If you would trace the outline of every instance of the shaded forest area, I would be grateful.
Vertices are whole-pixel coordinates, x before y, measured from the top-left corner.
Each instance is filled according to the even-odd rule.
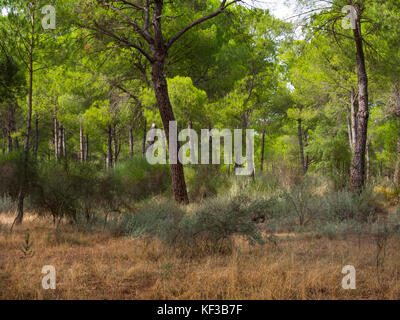
[[[329,1],[293,0],[299,12],[290,20],[280,20],[257,2],[233,0],[32,0],[0,0],[0,231],[4,236],[0,243],[0,288],[5,288],[0,298],[84,298],[73,286],[82,271],[91,279],[82,290],[92,298],[104,297],[97,287],[108,287],[112,298],[220,298],[225,299],[400,298],[396,263],[400,220],[400,53],[400,3],[396,0],[335,0]],[[179,130],[187,128],[196,130],[251,129],[255,130],[254,173],[250,176],[235,176],[236,162],[204,165],[150,164],[144,155],[152,143],[145,138],[151,128],[163,128],[168,143],[170,121],[177,121]],[[22,273],[25,267],[19,263],[18,245],[25,238],[22,264],[39,265],[50,251],[63,272],[60,291],[45,294],[34,288]],[[340,286],[342,266],[353,263],[359,269],[364,286],[359,293],[343,292]],[[201,283],[201,271],[189,266],[209,263],[216,283],[227,284],[226,291],[218,291],[211,282]],[[288,273],[301,267],[300,261],[310,264],[308,276],[273,278],[276,267],[281,265]],[[105,277],[107,266],[113,266],[128,280],[121,292],[115,286],[116,274]],[[93,270],[79,252],[79,247],[98,264]],[[260,265],[269,282],[250,269]],[[71,274],[63,255],[66,251],[73,264]],[[184,287],[188,281],[196,283],[196,292]],[[267,283],[275,284],[269,292],[262,289]],[[29,234],[39,242],[30,246]],[[248,275],[241,279],[238,269]]]

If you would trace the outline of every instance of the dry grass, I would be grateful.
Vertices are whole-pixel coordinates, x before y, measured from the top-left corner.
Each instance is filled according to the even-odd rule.
[[[396,299],[400,298],[399,266],[400,256],[400,244],[398,239],[392,237],[387,244],[385,261],[382,269],[377,272],[376,263],[376,242],[373,238],[334,240],[300,237],[282,238],[278,246],[270,245],[250,247],[238,238],[237,247],[231,254],[202,256],[186,258],[176,254],[156,240],[117,238],[102,232],[87,234],[75,232],[71,227],[64,225],[56,235],[51,221],[27,217],[23,225],[16,228],[11,235],[8,230],[12,218],[3,214],[0,218],[0,299],[7,299]],[[45,290],[41,288],[42,277],[41,270],[44,265],[54,265],[57,273],[57,290]],[[342,290],[341,283],[343,276],[341,270],[347,264],[354,265],[357,271],[357,290]],[[28,227],[30,232],[35,256],[24,258],[19,248]]]

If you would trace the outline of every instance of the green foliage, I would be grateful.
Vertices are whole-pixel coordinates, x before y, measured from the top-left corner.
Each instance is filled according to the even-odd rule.
[[[23,253],[23,257],[25,258],[34,256],[34,252],[32,248],[33,246],[33,241],[30,240],[30,233],[28,232],[26,232],[24,241],[21,245],[19,249]]]
[[[382,206],[379,202],[379,199],[370,187],[360,193],[344,190],[332,193],[326,197],[326,210],[329,216],[340,221],[347,220],[354,220],[364,222],[373,221],[379,213],[384,212]]]
[[[283,201],[284,207],[288,212],[289,215],[295,217],[296,221],[299,226],[303,226],[308,224],[312,222],[321,212],[321,198],[313,194],[312,189],[314,186],[313,181],[309,179],[306,179],[299,184],[294,186],[289,190],[281,194]]]
[[[7,154],[0,156],[0,197],[9,197],[12,201],[16,201],[20,192],[22,184],[23,184],[25,192],[28,194],[30,193],[33,187],[36,180],[37,174],[36,170],[36,165],[33,159],[29,158],[27,164],[27,175],[28,179],[24,182],[24,156],[22,152],[15,152]]]
[[[180,250],[183,254],[191,252],[205,250],[206,252],[223,250],[232,245],[232,236],[236,235],[243,236],[252,244],[258,243],[262,244],[264,241],[255,224],[252,220],[252,208],[244,198],[238,197],[225,197],[211,199],[198,207],[191,214],[187,214],[175,204],[168,202],[164,202],[160,203],[153,201],[144,204],[133,214],[125,214],[118,223],[111,224],[114,231],[119,234],[134,236],[150,236],[158,238],[168,245],[176,249]]]
[[[128,197],[129,201],[137,201],[142,200],[153,195],[161,193],[166,191],[170,185],[170,175],[169,166],[165,165],[150,165],[144,157],[135,157],[134,158],[118,164],[115,170],[115,179],[117,179],[122,186],[122,192]]]

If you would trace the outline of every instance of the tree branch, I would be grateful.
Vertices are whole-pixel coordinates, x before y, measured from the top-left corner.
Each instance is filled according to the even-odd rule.
[[[171,38],[168,42],[166,47],[167,51],[172,45],[175,42],[189,30],[195,26],[200,24],[219,15],[220,14],[228,7],[232,5],[241,1],[242,0],[233,0],[227,4],[227,0],[223,0],[218,10],[195,21],[190,24],[183,29]]]

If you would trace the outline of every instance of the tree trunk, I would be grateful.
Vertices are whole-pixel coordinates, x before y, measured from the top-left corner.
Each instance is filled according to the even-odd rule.
[[[83,134],[84,134],[83,130],[82,123],[80,123],[80,127],[79,140],[80,146],[79,159],[82,164],[84,161],[84,143],[83,138],[84,140]]]
[[[113,127],[112,134],[114,150],[114,167],[116,166],[118,162],[119,152],[118,147],[118,143],[116,130],[116,126],[114,123]]]
[[[265,140],[265,129],[262,133],[262,137],[261,152],[260,170],[261,172],[263,171],[264,159]]]
[[[89,138],[87,133],[86,135],[85,142],[85,146],[84,150],[85,154],[84,158],[85,162],[88,162],[89,160]]]
[[[167,47],[164,42],[162,31],[161,21],[163,14],[163,0],[154,0],[153,20],[152,24],[154,37],[154,41],[150,44],[152,57],[151,66],[152,81],[154,88],[158,107],[162,120],[166,136],[167,142],[170,148],[169,133],[169,121],[175,121],[174,115],[169,97],[167,82],[164,75],[165,60],[167,55]],[[172,186],[174,197],[177,202],[186,204],[189,203],[183,168],[182,164],[178,160],[176,164],[170,163],[171,170]],[[177,150],[173,150],[169,149],[169,154],[177,152],[179,149],[179,140],[177,146]],[[178,154],[172,155],[177,158]]]
[[[347,119],[348,139],[349,137],[349,147],[352,153],[353,153],[353,143],[352,130],[351,125],[352,121],[351,120],[351,111],[350,114]]]
[[[36,112],[35,117],[35,134],[34,147],[33,152],[34,150],[34,156],[35,160],[37,158],[39,138],[39,131],[38,116]]]
[[[13,145],[12,140],[11,133],[9,129],[7,129],[7,153],[11,153],[13,149]]]
[[[394,175],[394,178],[393,178],[395,186],[398,187],[400,186],[400,134],[399,132],[397,139],[397,156]],[[394,88],[394,94],[395,106],[394,104],[395,109],[394,111],[397,117],[397,124],[399,123],[400,117],[400,90],[399,85],[400,81],[398,79],[395,83]]]
[[[351,175],[350,179],[352,189],[360,192],[365,184],[365,159],[367,135],[369,112],[368,107],[368,81],[365,63],[365,59],[363,47],[363,40],[361,30],[360,13],[357,11],[356,22],[356,27],[353,31],[357,53],[356,58],[357,63],[358,85],[358,109],[356,121],[357,121],[357,132],[355,142],[355,147],[352,162]]]
[[[108,146],[107,163],[107,169],[111,169],[113,165],[113,158],[112,141],[112,127],[110,126],[109,125],[107,133],[108,135]]]
[[[23,182],[21,186],[19,191],[18,202],[18,212],[16,217],[11,228],[12,229],[15,224],[21,224],[23,220],[24,210],[24,201],[27,183],[28,183],[28,169],[29,153],[29,149],[31,130],[32,111],[33,101],[33,71],[34,73],[33,64],[33,60],[34,42],[35,32],[34,28],[35,22],[34,8],[31,11],[31,32],[30,37],[29,68],[29,81],[28,104],[28,115],[26,133],[24,148],[24,167]]]
[[[370,155],[369,150],[370,148],[370,144],[367,140],[366,149],[366,181],[368,181],[370,177]]]
[[[133,130],[131,126],[129,129],[129,144],[130,158],[133,158],[133,154],[134,150],[133,151],[134,145]]]
[[[58,141],[57,145],[58,149],[58,154],[59,158],[62,158],[63,157],[62,152],[62,142],[63,144],[62,137],[62,125],[60,124],[58,128],[59,131],[58,136]]]
[[[66,128],[62,127],[62,150],[63,156],[65,159],[67,155],[66,150],[66,144],[65,133],[65,129]]]
[[[57,112],[57,107],[54,108],[53,123],[54,141],[54,154],[56,161],[58,158],[58,129]]]
[[[6,140],[5,135],[3,130],[3,134],[2,149],[2,155],[4,155],[6,150]]]
[[[357,137],[357,117],[358,109],[357,98],[354,92],[354,88],[351,88],[351,136],[351,144],[350,146],[353,154],[354,154]]]
[[[159,52],[163,48],[155,48],[153,55],[159,59],[152,63],[152,78],[156,96],[158,106],[163,123],[167,141],[169,146],[169,122],[175,120],[171,104],[169,99],[167,83],[163,73],[164,71],[164,58],[163,54]],[[178,160],[176,164],[170,163],[171,170],[172,186],[175,200],[179,203],[183,203],[185,204],[189,203],[182,163],[181,164]],[[179,151],[180,145],[178,140],[177,147]],[[176,152],[176,150],[171,150],[170,148],[169,152]]]
[[[65,156],[63,152],[64,148],[64,129],[62,125],[60,125],[59,128],[59,141],[58,146],[59,150],[58,151],[60,158],[64,158],[64,156]]]
[[[300,158],[301,172],[304,174],[306,174],[306,170],[304,152],[303,140],[302,127],[302,121],[300,118],[296,121],[298,121],[298,134],[299,148]]]
[[[143,156],[145,155],[146,149],[146,143],[147,127],[147,121],[145,117],[144,120],[144,126],[143,135],[142,152]]]
[[[305,172],[309,172],[308,171],[310,163],[310,160],[308,152],[306,152],[305,157]],[[304,134],[304,145],[307,149],[308,145],[308,128],[306,128]]]

